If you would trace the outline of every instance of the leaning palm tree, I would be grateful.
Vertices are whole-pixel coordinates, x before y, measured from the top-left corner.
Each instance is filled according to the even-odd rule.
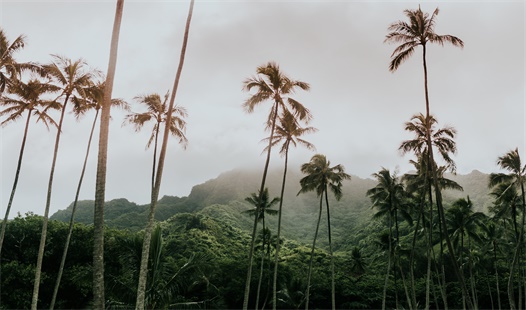
[[[123,124],[130,124],[134,126],[136,131],[140,131],[145,124],[149,122],[153,122],[153,129],[150,138],[145,148],[149,148],[153,141],[154,145],[153,162],[152,168],[151,187],[152,192],[155,182],[155,173],[157,157],[159,132],[162,124],[166,122],[168,118],[168,109],[167,104],[169,97],[169,92],[167,92],[162,101],[159,94],[155,93],[147,95],[137,96],[134,99],[140,103],[146,105],[148,111],[141,113],[131,113],[126,116]],[[171,117],[171,123],[169,127],[170,134],[179,139],[179,144],[181,144],[185,149],[188,141],[185,135],[186,125],[185,117],[187,117],[187,112],[185,108],[180,106],[174,106]]]
[[[389,32],[386,36],[384,42],[391,43],[401,43],[392,53],[389,68],[390,72],[395,72],[401,64],[412,56],[418,46],[422,46],[422,59],[424,74],[424,84],[426,111],[426,119],[430,118],[430,112],[426,56],[427,43],[436,43],[442,45],[449,43],[454,46],[463,47],[464,45],[463,40],[451,35],[442,35],[436,34],[434,29],[437,16],[439,12],[437,7],[432,14],[425,13],[419,8],[416,10],[405,10],[404,12],[410,22],[398,21],[391,24],[388,28]],[[436,201],[439,216],[442,226],[442,230],[446,230],[444,209],[442,203],[442,198],[436,174],[436,170],[432,164],[434,162],[432,140],[430,134],[430,130],[426,130],[429,134],[426,137],[429,152],[427,152],[428,157],[428,169],[434,177],[434,181]],[[463,295],[468,297],[468,306],[472,307],[464,280],[453,254],[451,258],[453,264],[454,270],[460,283]],[[447,235],[446,236],[446,242],[450,253],[453,253],[453,249]]]
[[[99,138],[99,145],[97,161],[96,186],[94,207],[93,268],[93,308],[100,309],[105,309],[104,286],[104,207],[106,176],[107,154],[111,100],[116,68],[119,37],[123,12],[124,0],[117,0],[110,48],[109,61],[105,83],[102,105]]]
[[[300,127],[295,117],[290,113],[286,112],[279,119],[280,124],[276,124],[274,141],[271,146],[275,146],[281,143],[280,154],[285,157],[284,169],[281,189],[279,210],[278,213],[278,220],[277,237],[274,268],[273,283],[273,309],[276,310],[277,296],[277,276],[280,246],[282,211],[288,164],[288,153],[291,145],[295,147],[299,144],[310,150],[316,150],[313,144],[301,138],[299,138],[305,134],[317,132],[317,129],[313,127]]]
[[[184,63],[185,56],[194,4],[194,0],[191,0],[190,3],[180,55],[178,68],[176,74],[167,113],[167,118],[165,124],[162,143],[156,173],[156,178],[151,197],[151,202],[147,226],[146,225],[143,244],[137,293],[136,308],[142,310],[145,306],[145,298],[148,264],[149,251],[152,232],[154,224],[154,217],[162,179],[162,176],[171,126],[175,100]]]
[[[25,44],[25,36],[21,35],[11,42],[10,43],[3,29],[0,29],[0,96],[5,90],[7,86],[17,84],[22,71],[29,71],[38,73],[44,77],[45,73],[39,65],[30,62],[28,63],[22,63],[15,61],[14,54],[24,48]]]
[[[293,80],[284,74],[276,63],[270,62],[265,65],[259,66],[256,71],[258,76],[249,78],[244,81],[244,90],[249,91],[256,88],[256,92],[247,99],[243,105],[243,107],[247,113],[253,112],[255,107],[268,100],[274,102],[267,120],[267,128],[270,128],[270,136],[268,144],[267,155],[259,193],[263,192],[265,185],[269,163],[276,123],[280,110],[293,114],[297,120],[308,122],[312,117],[309,110],[301,103],[290,97],[297,89],[310,90],[309,84],[305,82]],[[253,228],[248,260],[249,264],[245,286],[243,306],[244,310],[248,309],[248,303],[253,261],[253,251],[256,233],[257,222],[255,220]]]
[[[9,91],[13,96],[5,96],[0,97],[0,105],[7,107],[0,112],[0,116],[8,116],[0,125],[4,126],[19,119],[26,113],[26,118],[24,130],[13,185],[7,207],[0,234],[0,255],[1,253],[8,218],[16,190],[21,169],[24,152],[31,116],[37,117],[37,123],[40,119],[49,130],[49,124],[56,126],[55,121],[46,113],[45,108],[55,103],[41,97],[44,95],[58,91],[58,87],[48,83],[44,83],[36,79],[32,79],[26,84],[21,81],[15,84],[10,84]]]
[[[300,180],[301,189],[297,194],[313,191],[320,197],[320,204],[318,217],[311,254],[307,280],[306,301],[305,306],[307,310],[309,306],[310,284],[312,268],[315,246],[321,217],[323,197],[325,197],[328,225],[329,252],[331,259],[331,292],[332,310],[336,308],[335,297],[334,262],[332,248],[329,201],[328,200],[328,190],[330,189],[338,201],[342,196],[342,186],[344,180],[350,180],[351,176],[345,173],[345,169],[342,165],[330,166],[330,162],[326,159],[325,155],[317,154],[311,158],[310,162],[306,163],[301,166],[301,172],[307,175]]]
[[[406,201],[408,197],[403,185],[397,176],[396,172],[392,174],[388,169],[383,168],[372,176],[378,181],[377,185],[366,192],[366,195],[370,197],[373,203],[373,207],[377,209],[377,213],[373,217],[387,217],[389,232],[389,240],[395,239],[395,249],[399,248],[399,230],[398,219],[399,214],[411,224],[412,220],[405,207],[407,206]],[[392,248],[392,242],[389,241],[389,249],[387,269],[384,286],[382,309],[385,309],[388,280],[392,263],[392,256],[394,252]],[[409,296],[406,296],[408,300],[408,304],[412,309],[412,303]],[[395,234],[393,237],[392,227],[394,221],[395,227]],[[396,270],[395,272],[395,281],[396,279]],[[400,306],[396,305],[397,309]]]
[[[523,241],[526,212],[526,201],[524,185],[526,181],[526,165],[522,164],[518,149],[516,148],[499,157],[497,163],[501,169],[508,171],[510,173],[494,173],[490,174],[489,186],[494,187],[500,184],[506,184],[508,188],[503,191],[505,192],[520,189],[520,193],[522,200],[522,218],[520,230],[517,240],[516,246],[510,268],[510,275],[508,281],[508,296],[511,309],[521,308],[521,301],[519,297],[519,305],[517,306],[515,302],[513,285],[515,273],[515,269],[518,263]],[[521,292],[521,281],[518,281],[519,285],[518,291]]]
[[[99,113],[102,107],[102,103],[104,94],[104,82],[100,82],[89,86],[85,89],[85,94],[86,98],[74,97],[72,99],[74,106],[73,111],[77,120],[91,110],[95,110],[95,114],[93,120],[91,130],[89,136],[82,168],[72,208],[67,236],[60,265],[50,306],[51,310],[54,308],[55,303],[59,288],[64,268],[70,242],[73,230],[74,219],[85,172],[90,151],[92,139]],[[111,99],[111,106],[119,107],[125,110],[129,110],[128,103],[121,99]]]
[[[266,230],[265,219],[265,214],[272,215],[278,214],[278,211],[270,208],[277,204],[281,200],[277,197],[275,197],[269,202],[269,195],[268,188],[265,188],[264,192],[259,194],[253,193],[249,197],[245,198],[247,202],[254,206],[254,208],[244,211],[244,213],[255,216],[258,222],[262,221],[262,231],[264,234]],[[264,266],[264,250],[262,249],[260,269],[260,274],[258,282],[258,287],[257,291],[255,309],[258,309],[259,305],[259,300],[260,294],[263,275]],[[265,244],[263,244],[263,248],[264,248]],[[267,240],[270,242],[270,239]]]
[[[58,123],[53,156],[48,184],[46,203],[44,214],[44,218],[40,243],[35,273],[35,278],[32,302],[32,310],[37,308],[42,263],[47,232],[48,217],[50,205],[55,167],[58,153],[63,121],[67,105],[70,97],[85,97],[85,88],[91,83],[95,73],[88,69],[87,64],[81,59],[74,61],[58,55],[53,55],[54,60],[51,64],[43,66],[54,81],[61,90],[61,94],[59,98],[63,97],[60,110],[61,110],[60,118]]]

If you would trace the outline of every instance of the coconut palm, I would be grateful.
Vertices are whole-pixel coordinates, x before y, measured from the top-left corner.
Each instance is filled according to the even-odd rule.
[[[508,282],[508,296],[511,309],[521,308],[521,299],[520,297],[518,307],[515,302],[513,285],[515,273],[515,269],[518,263],[523,241],[526,211],[526,201],[524,185],[526,181],[526,165],[522,164],[518,149],[516,148],[499,157],[497,163],[501,169],[508,171],[510,173],[494,173],[490,174],[489,186],[494,187],[500,184],[506,184],[507,188],[504,190],[503,194],[507,192],[520,189],[520,195],[522,199],[521,212],[522,210],[522,217],[519,234],[518,234],[516,246],[510,268],[510,274]],[[518,291],[521,292],[521,281],[518,281],[519,285]]]
[[[463,41],[457,37],[450,35],[442,35],[436,34],[434,30],[437,16],[439,12],[437,7],[431,15],[422,11],[420,7],[416,10],[405,10],[404,13],[410,22],[398,21],[391,24],[388,28],[389,33],[386,36],[384,42],[391,43],[400,43],[392,53],[389,68],[390,72],[395,72],[399,66],[413,55],[417,47],[422,45],[422,59],[424,74],[424,84],[426,111],[425,119],[430,118],[430,110],[428,86],[428,78],[426,58],[427,43],[434,43],[442,45],[449,43],[454,46],[463,47],[464,45]],[[435,170],[433,164],[428,169],[434,177],[434,181],[436,201],[440,221],[441,221],[442,230],[446,230],[445,217],[442,202],[442,198]],[[468,295],[467,290],[464,279],[459,269],[454,257],[451,257],[455,272],[461,285],[462,292],[465,296]],[[428,165],[434,162],[433,146],[429,128],[426,138],[429,151],[427,154],[429,158]],[[453,254],[453,250],[448,236],[446,234],[446,241],[449,251]],[[471,308],[471,303],[468,296],[468,303]],[[427,125],[431,126],[431,121]]]
[[[167,104],[169,97],[169,92],[167,92],[162,101],[160,95],[156,93],[134,97],[134,99],[147,106],[147,112],[139,113],[133,113],[129,114],[125,117],[124,124],[130,124],[134,126],[136,131],[140,131],[145,124],[152,121],[154,123],[151,135],[146,146],[148,149],[154,142],[154,147],[152,171],[151,183],[152,191],[155,183],[155,172],[157,157],[159,132],[162,124],[166,122],[168,117]],[[169,127],[170,132],[174,137],[178,138],[180,144],[185,148],[188,142],[188,141],[185,135],[186,125],[185,117],[187,117],[187,112],[185,108],[180,106],[174,106],[171,117],[171,123]]]
[[[401,143],[399,150],[404,154],[408,152],[414,152],[418,159],[418,162],[414,162],[418,167],[419,174],[413,177],[413,184],[422,184],[420,196],[422,200],[427,194],[429,202],[429,242],[428,246],[432,246],[433,208],[433,203],[432,186],[435,186],[435,195],[443,188],[458,188],[455,183],[443,178],[443,173],[447,171],[455,172],[456,166],[449,153],[456,153],[456,143],[454,140],[456,131],[453,127],[447,126],[443,128],[436,128],[438,124],[437,120],[432,116],[426,117],[420,113],[412,117],[410,122],[405,122],[405,130],[413,133],[414,137]],[[430,162],[428,136],[432,137],[431,144],[440,155],[446,165],[439,167],[434,160]],[[428,250],[428,281],[426,291],[426,308],[428,308],[429,294],[431,257]],[[439,228],[441,236],[447,229],[443,227],[445,221],[439,216]],[[445,307],[447,307],[447,295],[445,291],[441,291]],[[442,263],[442,279],[445,284],[445,273],[444,266]],[[420,202],[421,214],[423,211],[423,200]],[[445,236],[447,245],[451,243],[449,241],[449,236]],[[443,253],[442,244],[439,253]],[[423,182],[417,182],[422,177]],[[458,277],[462,277],[459,270]],[[410,181],[408,178],[406,175],[406,181]],[[452,248],[449,253],[453,253]]]
[[[280,124],[276,124],[274,140],[272,144],[273,147],[281,143],[280,154],[285,157],[284,169],[281,189],[278,219],[277,238],[274,269],[273,282],[273,309],[276,309],[277,297],[277,276],[279,256],[280,246],[279,242],[281,234],[281,226],[283,202],[286,180],[288,164],[288,153],[291,145],[295,147],[299,144],[310,150],[315,150],[314,145],[307,141],[299,138],[305,134],[317,132],[317,129],[313,127],[301,127],[293,115],[285,111],[279,120]]]
[[[19,78],[22,71],[29,71],[38,73],[44,77],[45,74],[41,67],[33,63],[20,63],[15,60],[14,54],[24,48],[26,39],[24,35],[20,35],[10,43],[3,29],[0,29],[0,95],[5,91],[6,87],[18,83]]]
[[[172,118],[175,100],[184,63],[185,56],[194,4],[194,0],[191,0],[190,2],[180,55],[179,62],[168,107],[164,130],[162,143],[158,161],[158,165],[156,171],[156,178],[151,197],[151,202],[147,225],[145,231],[142,253],[137,294],[136,309],[144,309],[145,305],[145,293],[147,277],[149,251],[152,232],[154,224],[154,216],[160,189],[169,136],[172,123]]]
[[[32,79],[26,84],[21,81],[15,84],[10,84],[9,91],[13,96],[5,96],[0,97],[0,105],[7,107],[0,112],[0,116],[8,116],[0,125],[4,126],[21,118],[26,114],[26,118],[24,130],[12,189],[8,203],[0,234],[0,255],[1,253],[8,218],[16,190],[21,169],[23,156],[31,118],[32,114],[37,118],[37,122],[42,121],[49,130],[49,125],[58,126],[55,122],[46,112],[46,107],[55,104],[51,101],[41,97],[46,94],[58,91],[58,87],[48,83],[44,83],[36,79]]]
[[[110,48],[109,61],[104,90],[101,112],[101,116],[99,138],[99,146],[97,160],[96,184],[94,208],[93,269],[93,303],[92,307],[98,309],[105,309],[104,286],[104,207],[106,176],[107,152],[109,129],[109,125],[111,102],[117,59],[118,46],[120,30],[123,12],[124,0],[117,0]]]
[[[37,308],[41,269],[47,232],[48,217],[51,200],[52,188],[56,161],[58,153],[63,121],[67,105],[70,97],[85,97],[85,92],[84,88],[91,84],[94,73],[88,69],[86,63],[81,59],[74,61],[58,55],[52,55],[54,60],[51,64],[43,66],[52,79],[61,89],[61,94],[58,99],[63,98],[61,105],[61,111],[60,118],[58,123],[52,162],[48,185],[46,203],[44,214],[44,218],[37,262],[35,272],[35,278],[32,302],[32,310]]]
[[[68,231],[61,261],[50,306],[50,309],[53,309],[56,300],[67,255],[73,229],[74,219],[77,206],[85,172],[90,151],[93,134],[99,113],[102,107],[104,92],[104,82],[100,82],[89,86],[85,89],[85,94],[86,98],[76,97],[72,99],[74,106],[73,111],[77,119],[83,116],[90,110],[95,110],[95,113],[90,132],[83,164],[72,208]],[[111,99],[111,105],[115,107],[119,107],[125,110],[129,110],[128,103],[121,99]]]
[[[327,160],[325,155],[317,154],[311,158],[310,162],[306,163],[301,166],[301,172],[307,175],[300,180],[301,189],[298,194],[313,191],[320,197],[320,204],[318,218],[312,247],[307,280],[306,302],[305,306],[307,310],[309,306],[310,283],[315,246],[321,217],[323,197],[325,197],[326,208],[327,212],[327,218],[329,246],[329,252],[331,259],[331,293],[332,309],[335,310],[335,293],[334,270],[334,261],[332,249],[331,229],[330,220],[330,210],[328,198],[328,190],[330,189],[338,201],[342,196],[342,186],[344,180],[350,180],[351,176],[345,173],[345,169],[342,165],[330,166],[330,161]]]
[[[259,193],[263,192],[265,185],[268,168],[277,118],[281,111],[286,111],[294,116],[296,120],[308,122],[312,117],[309,110],[301,103],[290,97],[297,89],[310,90],[309,84],[305,82],[293,80],[285,75],[280,69],[277,63],[270,62],[265,65],[256,68],[257,76],[246,79],[243,83],[245,91],[257,90],[256,92],[247,99],[243,105],[243,107],[247,113],[252,113],[257,106],[267,101],[272,101],[273,104],[267,120],[267,128],[270,128],[270,137],[268,141],[267,155],[260,188]],[[243,309],[246,310],[248,307],[253,260],[253,252],[257,223],[255,220],[253,228],[248,260],[249,264],[245,286]]]
[[[261,221],[262,223],[262,230],[264,234],[266,230],[265,219],[265,214],[272,215],[278,214],[278,210],[270,209],[280,201],[279,197],[275,197],[269,202],[269,195],[268,188],[265,188],[264,192],[259,194],[253,193],[248,197],[244,200],[248,202],[255,207],[249,210],[244,211],[244,213],[255,216],[258,222]],[[260,269],[260,276],[258,282],[258,287],[257,291],[255,309],[258,309],[259,305],[259,300],[262,280],[263,276],[264,252],[262,249]],[[263,243],[263,248],[265,245]],[[270,247],[270,244],[267,245]]]
[[[467,199],[462,198],[455,201],[452,206],[446,212],[446,218],[449,228],[447,232],[451,237],[453,245],[456,247],[458,256],[462,267],[463,265],[463,253],[465,252],[469,253],[468,258],[468,266],[471,276],[470,275],[473,302],[475,307],[477,307],[476,299],[476,295],[474,292],[474,279],[472,272],[471,242],[472,240],[480,242],[481,238],[477,229],[481,224],[485,216],[482,212],[473,212],[473,205],[468,195]],[[468,249],[465,248],[464,238],[468,238]],[[464,308],[465,306],[465,300],[463,299]],[[461,270],[463,273],[463,266]]]
[[[373,177],[378,181],[377,185],[366,192],[366,195],[370,197],[373,203],[373,207],[379,211],[374,215],[376,218],[381,217],[387,217],[389,230],[389,240],[395,240],[395,248],[399,248],[399,231],[398,218],[399,214],[410,223],[412,223],[411,217],[405,207],[407,206],[406,201],[408,196],[396,173],[391,174],[388,169],[383,168],[378,172],[373,174]],[[387,271],[386,274],[384,287],[382,309],[385,309],[386,298],[387,294],[387,287],[390,270],[392,264],[391,261],[393,253],[392,242],[389,242]],[[392,227],[395,222],[395,236],[393,236]],[[395,273],[395,281],[396,279],[396,271]],[[409,305],[413,304],[409,301]]]

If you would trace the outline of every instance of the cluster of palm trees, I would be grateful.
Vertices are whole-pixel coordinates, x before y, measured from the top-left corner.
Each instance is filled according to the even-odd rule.
[[[0,116],[7,116],[1,125],[16,121],[25,115],[26,121],[13,186],[0,233],[0,256],[7,222],[16,191],[21,170],[23,156],[32,117],[41,122],[48,128],[56,128],[56,136],[47,193],[41,236],[36,265],[31,309],[36,309],[38,305],[42,266],[46,242],[46,238],[54,175],[65,113],[71,102],[73,114],[78,118],[82,117],[89,111],[95,111],[72,211],[67,238],[50,307],[53,310],[59,288],[73,229],[74,217],[83,180],[96,124],[100,114],[101,122],[95,198],[93,284],[94,295],[93,308],[104,308],[104,276],[103,244],[104,224],[103,211],[105,184],[109,116],[110,106],[119,107],[129,111],[129,104],[121,99],[110,99],[115,70],[120,24],[123,8],[123,0],[118,0],[110,52],[110,62],[106,79],[98,70],[90,68],[83,59],[73,60],[63,56],[53,55],[50,64],[18,63],[13,55],[25,46],[25,36],[20,36],[10,43],[4,31],[0,29],[0,52],[2,56],[0,66],[0,104],[5,108],[0,112]],[[178,137],[181,144],[186,144],[185,130],[187,113],[183,107],[174,107],[174,101],[183,65],[193,5],[191,1],[181,56],[170,103],[167,105],[168,92],[163,103],[157,94],[138,96],[134,99],[147,106],[148,111],[143,113],[132,113],[127,116],[124,123],[131,123],[138,131],[147,121],[156,120],[148,147],[154,142],[154,154],[151,191],[152,207],[143,245],[142,260],[147,263],[153,224],[153,214],[158,197],[162,172],[166,151],[167,137],[169,133]],[[144,287],[147,269],[141,265],[137,298],[137,309],[144,309]],[[162,123],[166,124],[160,154],[157,156],[159,133]],[[60,113],[58,123],[49,113],[57,109]]]

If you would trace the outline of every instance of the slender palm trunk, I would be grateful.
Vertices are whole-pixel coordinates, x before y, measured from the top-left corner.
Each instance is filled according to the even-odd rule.
[[[266,235],[265,234],[265,218],[264,213],[262,219],[263,236],[262,245],[262,249],[260,265],[260,275],[259,275],[257,291],[255,309],[257,310],[259,307],[259,301],[261,289],[262,280],[263,276],[264,266],[265,251],[264,251]]]
[[[13,185],[8,204],[2,226],[0,234],[0,257],[1,255],[1,251],[3,246],[3,242],[5,234],[8,218],[14,197],[16,190],[21,169],[22,161],[26,142],[27,136],[31,115],[32,109],[28,110],[28,111],[23,137],[19,155],[14,181]]]
[[[154,149],[153,160],[152,169],[151,186],[151,190],[153,193],[153,189],[155,184],[155,174],[156,166],[157,154],[158,140],[158,136],[159,132],[160,122],[158,122],[155,129],[155,134]]]
[[[386,273],[384,283],[383,295],[382,306],[382,310],[385,310],[386,308],[387,290],[389,277],[391,266],[392,241],[391,243],[392,236],[392,217],[390,211],[389,214],[389,220],[388,218],[389,223],[389,227],[388,246],[388,261]]]
[[[313,261],[316,242],[318,234],[320,222],[321,221],[322,207],[323,195],[324,194],[320,195],[320,202],[318,218],[312,247],[311,251],[311,255],[309,265],[307,280],[307,284],[305,298],[306,298],[305,305],[305,310],[308,310],[309,306],[310,294],[310,286],[312,270]]]
[[[35,272],[35,276],[33,292],[31,310],[37,310],[38,299],[42,265],[46,240],[47,232],[48,218],[51,200],[52,189],[54,174],[58,152],[63,121],[64,116],[68,100],[70,94],[67,94],[62,108],[56,136],[53,156],[50,174],[49,178],[46,202],[39,248]]]
[[[278,214],[278,220],[277,237],[276,246],[274,271],[273,280],[273,310],[276,310],[277,296],[277,279],[279,259],[281,226],[282,210],[283,202],[287,171],[288,159],[288,152],[289,142],[288,140],[285,149],[285,162],[283,176],[281,191],[280,196],[280,202]]]
[[[478,304],[477,291],[475,282],[475,278],[473,272],[473,261],[471,251],[471,239],[468,234],[468,249],[469,253],[468,260],[468,265],[470,277],[470,281],[471,291],[474,309],[478,309]]]
[[[444,248],[442,240],[443,240],[444,236],[444,234],[447,234],[447,231],[444,231],[442,227],[440,217],[438,217],[438,221],[439,221],[438,225],[439,229],[440,242],[439,246],[440,246],[439,260],[440,264],[440,270],[441,280],[439,280],[440,285],[439,286],[444,306],[444,310],[447,310],[448,308],[447,291],[445,266],[444,261]]]
[[[136,308],[137,310],[141,310],[145,308],[145,294],[147,278],[149,252],[154,222],[154,215],[160,189],[167,147],[173,108],[183,66],[184,62],[190,26],[194,4],[194,0],[191,0],[186,23],[184,36],[181,50],[179,63],[174,83],[166,119],[162,144],[157,167],[155,185],[152,192],[150,210],[148,217],[148,222],[146,227],[142,250],[141,259],[139,278],[137,291]]]
[[[519,256],[521,248],[522,241],[524,233],[525,216],[526,206],[526,199],[525,194],[524,185],[525,184],[521,183],[522,205],[523,212],[522,217],[522,221],[521,230],[518,236],[517,243],[514,253],[510,268],[510,273],[508,281],[508,296],[511,310],[517,309],[514,296],[514,288],[513,284],[515,275],[515,269],[518,264]],[[519,268],[520,270],[520,265]],[[520,287],[519,290],[520,292]]]
[[[429,164],[426,168],[426,175],[427,183],[428,187],[427,187],[429,199],[429,225],[428,234],[427,265],[427,271],[426,278],[427,276],[426,285],[426,304],[425,309],[428,310],[430,303],[430,286],[432,282],[431,275],[431,271],[432,257],[434,257],[434,253],[432,256],[433,240],[433,198],[432,193],[430,176],[429,171],[430,173]]]
[[[251,279],[252,275],[253,259],[254,248],[255,238],[257,231],[257,217],[256,217],[253,228],[250,247],[249,251],[249,255],[248,259],[249,263],[245,285],[244,297],[243,304],[243,310],[247,310],[249,300]],[[261,195],[264,191],[267,174],[270,160],[272,141],[273,141],[274,133],[278,111],[278,102],[276,101],[273,108],[274,112],[274,116],[272,122],[271,131],[264,170],[261,184],[259,194]],[[256,206],[256,214],[260,211],[258,206]]]
[[[327,212],[327,218],[329,246],[329,253],[331,261],[331,292],[332,310],[336,310],[335,291],[335,287],[334,266],[334,257],[332,247],[332,237],[331,233],[330,214],[330,209],[329,205],[328,196],[327,186],[326,185],[325,192],[325,197]]]
[[[497,298],[498,306],[499,310],[503,309],[501,307],[500,289],[499,284],[499,275],[497,267],[497,250],[496,241],[493,241],[493,247],[494,259],[493,263],[495,271],[496,286],[497,294]]]
[[[411,283],[410,281],[411,287],[411,296],[412,308],[415,309],[417,308],[416,295],[415,283],[414,268],[414,257],[419,226],[421,221],[423,222],[424,215],[424,211],[425,191],[427,179],[425,179],[424,182],[424,191],[423,191],[420,203],[420,209],[418,214],[417,223],[416,223],[412,241],[410,257],[410,271]],[[424,224],[422,224],[422,227],[425,228]],[[425,229],[424,230],[424,236],[425,234]]]
[[[107,155],[111,99],[117,60],[118,44],[120,31],[120,27],[123,13],[124,0],[118,0],[116,6],[116,10],[113,27],[107,75],[105,84],[101,115],[96,180],[95,200],[94,205],[93,272],[93,302],[92,307],[95,309],[105,309],[104,286],[104,208],[107,162]]]
[[[428,81],[427,76],[426,53],[426,45],[423,45],[423,57],[424,79],[426,106],[426,124],[427,128],[426,132],[428,149],[428,165],[431,166],[436,199],[437,208],[443,230],[447,232],[447,227],[445,221],[445,216],[442,202],[442,198],[437,176],[438,176],[434,163],[432,143],[431,141],[429,117],[430,116],[429,109],[429,104]],[[460,270],[454,254],[454,250],[448,234],[445,234],[446,244],[451,256],[451,259],[454,271],[459,281],[463,295],[467,302],[468,308],[472,309],[473,306],[466,287],[465,280]]]
[[[84,161],[76,193],[69,224],[68,232],[59,269],[55,286],[50,306],[50,310],[53,310],[58,292],[64,267],[73,230],[74,218],[81,188],[85,172],[90,151],[90,148],[95,127],[99,112],[99,110],[97,109],[92,125],[91,131],[89,137]]]

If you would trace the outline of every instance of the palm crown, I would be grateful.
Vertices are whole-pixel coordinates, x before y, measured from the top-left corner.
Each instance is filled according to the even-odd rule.
[[[342,194],[341,188],[344,180],[351,179],[351,176],[344,172],[344,168],[341,164],[331,167],[330,166],[330,161],[327,161],[325,155],[319,154],[315,154],[311,159],[309,163],[306,163],[301,166],[301,172],[308,175],[300,180],[301,189],[298,194],[315,190],[318,196],[322,195],[327,189],[330,189],[338,200],[341,198]]]
[[[387,34],[384,42],[391,43],[402,43],[392,52],[389,70],[392,72],[396,71],[399,66],[413,54],[416,48],[420,45],[424,47],[428,43],[437,43],[441,45],[445,43],[449,43],[455,46],[464,47],[463,40],[451,35],[437,35],[434,30],[436,17],[440,11],[437,7],[431,15],[422,11],[420,7],[416,10],[404,10],[405,15],[409,18],[409,23],[401,20],[391,24],[387,29],[392,32]]]

